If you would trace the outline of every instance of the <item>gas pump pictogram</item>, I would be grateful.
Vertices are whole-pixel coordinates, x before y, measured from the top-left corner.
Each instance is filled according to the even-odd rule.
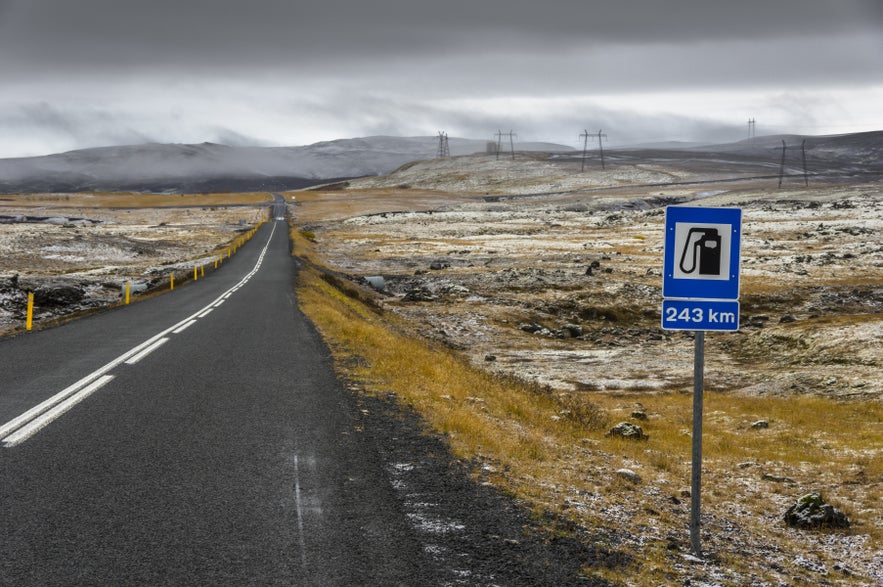
[[[730,225],[707,223],[679,222],[676,226],[673,242],[674,252],[671,268],[672,276],[677,279],[722,281],[730,279],[730,260],[732,237],[732,229]]]
[[[680,270],[685,274],[694,274],[698,267],[698,274],[705,276],[719,276],[721,272],[721,250],[722,238],[716,228],[700,228],[694,227],[689,230],[679,263]]]

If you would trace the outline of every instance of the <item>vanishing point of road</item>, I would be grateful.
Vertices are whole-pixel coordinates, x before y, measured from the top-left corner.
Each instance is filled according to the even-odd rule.
[[[427,434],[416,416],[392,400],[358,395],[336,378],[329,349],[297,307],[294,289],[298,261],[292,258],[283,201],[277,196],[269,217],[247,245],[215,271],[163,294],[53,327],[0,339],[0,586],[287,586],[596,585],[575,579],[584,565],[608,559],[610,553],[537,531],[529,512],[489,485],[474,482],[470,466],[453,456],[439,435]]]
[[[421,561],[425,555],[384,475],[380,457],[356,435],[344,389],[334,376],[327,348],[297,308],[292,288],[295,270],[286,223],[278,219],[263,225],[250,243],[215,272],[170,293],[45,330],[0,340],[0,585],[384,585],[433,583]]]

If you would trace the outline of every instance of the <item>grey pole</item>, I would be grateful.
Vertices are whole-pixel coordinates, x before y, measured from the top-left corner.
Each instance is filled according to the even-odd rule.
[[[700,521],[701,499],[702,432],[703,391],[704,387],[704,331],[695,331],[693,417],[691,495],[691,513],[690,524],[691,550],[695,556],[701,557]]]

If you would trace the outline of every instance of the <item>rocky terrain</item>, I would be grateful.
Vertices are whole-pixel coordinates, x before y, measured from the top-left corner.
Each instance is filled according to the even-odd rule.
[[[561,397],[604,397],[611,415],[641,423],[636,414],[690,429],[681,403],[671,400],[692,390],[693,334],[660,329],[664,208],[672,203],[743,208],[740,331],[706,335],[705,389],[742,398],[817,398],[873,406],[883,398],[883,191],[871,152],[879,147],[873,142],[853,150],[843,147],[840,160],[865,160],[861,170],[829,161],[826,173],[804,178],[801,168],[786,168],[779,188],[778,162],[728,153],[610,153],[604,170],[595,159],[582,172],[579,157],[524,155],[507,160],[480,155],[412,163],[386,176],[355,180],[295,194],[296,221],[329,267],[376,291],[376,304],[403,319],[417,335],[445,344],[481,369],[533,382]],[[716,506],[707,514],[709,548],[720,555],[704,562],[688,555],[679,532],[690,507],[683,488],[690,466],[649,447],[626,458],[625,449],[589,438],[582,446],[562,449],[573,456],[549,466],[548,476],[521,482],[540,484],[543,504],[584,521],[589,537],[595,524],[617,529],[612,540],[637,553],[666,549],[672,584],[717,585],[871,585],[883,582],[882,516],[877,503],[883,480],[878,471],[865,477],[865,466],[881,458],[879,445],[864,445],[831,467],[807,453],[830,449],[823,430],[798,425],[788,435],[779,423],[774,442],[806,443],[807,455],[786,465],[771,443],[765,459],[737,461],[721,457],[705,472]],[[829,487],[862,523],[862,529],[811,535],[784,527],[783,516],[798,496]],[[754,419],[718,411],[707,416],[740,442],[754,443],[748,431],[771,426],[760,406]],[[873,418],[861,421],[862,431],[878,439],[880,423]],[[721,560],[728,557],[738,561],[738,570]]]
[[[118,205],[120,196],[101,197],[90,194],[57,194],[33,196],[9,196],[0,201],[0,334],[24,327],[28,291],[35,293],[35,319],[37,323],[122,301],[124,284],[129,282],[131,293],[137,295],[154,288],[168,286],[170,273],[176,272],[179,280],[187,279],[194,266],[212,264],[223,247],[266,215],[266,207],[260,205],[191,207],[170,196],[161,202],[166,206],[144,206],[135,195],[123,196],[136,204],[128,208],[102,207],[102,199]],[[270,194],[261,194],[258,199],[271,200]]]
[[[513,162],[484,156],[419,163],[385,177],[351,181],[347,192],[324,192],[321,203],[302,202],[296,213],[320,241],[331,265],[359,277],[382,276],[383,306],[421,325],[422,334],[466,351],[475,364],[565,390],[669,389],[690,380],[690,335],[660,329],[662,241],[665,205],[688,202],[704,206],[727,206],[743,208],[742,327],[740,333],[709,335],[708,386],[754,394],[816,393],[846,397],[882,397],[883,383],[879,375],[883,334],[883,199],[878,183],[843,184],[818,183],[805,187],[793,178],[779,190],[775,180],[722,179],[712,184],[635,187],[664,180],[695,181],[698,175],[691,165],[677,166],[654,163],[616,163],[604,171],[573,173],[573,165],[529,157]],[[334,201],[362,191],[386,198],[394,185],[408,185],[417,208],[350,216],[331,222],[309,222],[334,214]],[[451,205],[451,193],[460,194],[460,203]],[[781,372],[775,365],[793,366]],[[678,360],[684,368],[671,369]]]
[[[205,192],[276,191],[299,189],[332,178],[385,174],[410,161],[432,157],[438,152],[438,137],[398,137],[376,136],[353,139],[344,139],[294,147],[237,147],[213,143],[193,144],[150,144],[86,149],[39,157],[0,159],[0,193],[23,193],[111,191],[167,192],[172,193]],[[450,137],[448,150],[455,155],[486,151],[487,141]],[[519,143],[517,147],[520,151],[547,150],[569,151],[569,147],[544,143]]]
[[[687,393],[692,385],[692,335],[660,329],[661,279],[664,210],[666,205],[739,206],[743,211],[740,332],[706,336],[706,389],[742,397],[786,398],[819,396],[867,406],[883,398],[883,271],[881,133],[866,136],[814,140],[806,177],[800,160],[789,159],[781,177],[776,145],[783,139],[702,150],[608,152],[603,169],[596,155],[520,153],[515,158],[473,155],[406,163],[394,172],[287,194],[297,228],[314,241],[324,263],[374,293],[379,306],[405,319],[416,334],[453,348],[478,368],[538,383],[555,394],[606,394],[622,405],[616,414],[627,418],[637,398],[652,407],[655,395]],[[219,249],[265,214],[266,193],[240,206],[223,197],[209,202],[175,198],[120,205],[119,196],[59,193],[3,196],[0,206],[0,331],[22,328],[25,291],[38,292],[38,321],[120,301],[122,284],[129,280],[137,291],[164,283],[170,273],[211,261]],[[709,473],[710,481],[734,496],[707,517],[713,546],[735,552],[763,577],[765,565],[777,578],[796,569],[819,585],[883,583],[883,516],[877,499],[883,480],[863,472],[881,457],[879,447],[867,447],[842,471],[820,471],[816,463],[801,463],[785,472],[777,461],[734,463]],[[556,507],[593,512],[619,531],[617,539],[639,550],[663,541],[676,553],[685,548],[667,525],[647,527],[647,511],[686,513],[683,495],[667,487],[683,483],[681,465],[665,461],[653,482],[623,490],[628,499],[616,501],[602,491],[557,487],[547,490]],[[806,484],[831,485],[855,504],[848,514],[864,521],[861,530],[812,538],[798,555],[782,541],[804,542],[804,535],[780,528],[794,490]],[[721,565],[681,558],[674,567],[679,580],[705,585],[776,584],[761,580],[745,583]],[[588,444],[574,448],[574,468],[587,467],[599,478],[618,475],[641,464]],[[724,422],[731,416],[717,412],[710,418]],[[812,444],[825,443],[809,430]],[[765,506],[743,504],[763,498]]]

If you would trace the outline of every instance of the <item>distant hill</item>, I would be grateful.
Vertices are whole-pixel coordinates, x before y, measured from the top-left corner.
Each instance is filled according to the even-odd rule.
[[[267,190],[297,189],[331,179],[379,175],[385,174],[408,162],[436,157],[438,147],[438,137],[396,137],[377,136],[323,142],[297,147],[237,147],[210,143],[194,144],[152,144],[86,149],[40,157],[0,159],[0,193],[26,193],[56,191],[166,191],[177,192]],[[451,156],[486,151],[487,141],[453,138],[448,139]],[[544,143],[516,143],[516,150],[567,151],[569,147]]]

